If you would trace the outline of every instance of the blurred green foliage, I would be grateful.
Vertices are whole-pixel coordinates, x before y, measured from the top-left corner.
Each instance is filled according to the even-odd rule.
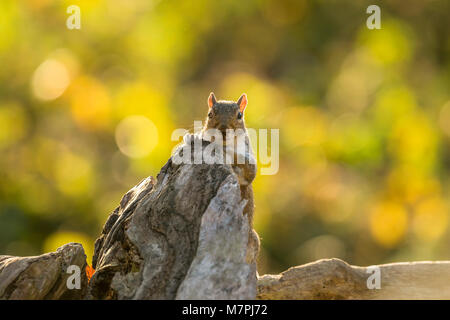
[[[174,128],[192,128],[194,120],[204,119],[207,111],[206,98],[211,90],[221,99],[237,99],[243,91],[250,97],[245,119],[249,128],[280,128],[280,170],[275,176],[258,175],[254,183],[256,202],[255,227],[262,238],[259,273],[278,272],[288,267],[327,257],[339,257],[353,264],[366,265],[395,261],[450,259],[450,243],[450,127],[449,2],[445,0],[380,1],[382,30],[368,30],[366,8],[375,1],[326,0],[190,1],[107,0],[62,1],[40,0],[1,0],[0,8],[0,254],[33,255],[51,250],[68,241],[82,242],[89,254],[107,216],[115,207],[124,193],[147,175],[156,175],[177,143],[169,140]],[[71,3],[81,7],[81,30],[66,29],[67,8]]]

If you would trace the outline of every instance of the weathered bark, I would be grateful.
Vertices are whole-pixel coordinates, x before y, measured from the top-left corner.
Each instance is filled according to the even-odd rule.
[[[369,289],[367,283],[371,274],[368,268],[352,266],[338,259],[327,259],[291,268],[278,275],[264,275],[257,279],[255,258],[258,249],[249,239],[250,223],[244,213],[247,201],[242,195],[236,174],[229,165],[192,164],[175,164],[171,158],[159,173],[156,181],[150,176],[124,195],[119,206],[109,217],[95,245],[93,266],[96,270],[88,286],[85,271],[86,257],[80,244],[67,244],[54,252],[35,257],[0,256],[0,299],[275,299],[450,299],[450,261],[399,263],[378,266],[381,276],[380,289]],[[70,275],[66,272],[69,265],[78,265],[81,270],[81,289],[68,289],[67,280]]]
[[[0,299],[18,300],[57,299],[79,299],[83,298],[87,290],[87,284],[88,282],[85,271],[86,267],[86,256],[81,244],[73,243],[69,243],[57,249],[57,251],[38,256],[26,257],[0,256]],[[74,265],[80,268],[80,288],[69,289],[67,285],[67,281],[71,273],[67,273],[67,267]]]
[[[422,262],[411,262],[387,264],[378,266],[381,278],[379,289],[369,289],[367,283],[374,270],[367,267],[352,266],[339,259],[324,259],[309,264],[293,267],[278,275],[266,275],[259,277],[257,299],[385,299],[450,299],[450,261]]]
[[[155,182],[151,177],[144,180],[124,196],[119,206],[110,216],[104,227],[101,237],[96,241],[93,265],[96,271],[90,283],[90,298],[95,299],[254,299],[256,295],[256,265],[254,261],[246,262],[249,228],[248,219],[242,214],[247,201],[241,199],[240,187],[236,176],[229,165],[193,164],[174,164],[172,157],[162,169]]]

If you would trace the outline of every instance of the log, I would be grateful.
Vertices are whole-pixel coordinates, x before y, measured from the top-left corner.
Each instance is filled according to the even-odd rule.
[[[278,299],[288,299],[292,300],[303,299],[351,299],[372,300],[381,299],[385,300],[394,299],[398,300],[407,299],[450,299],[450,261],[438,261],[408,262],[387,264],[374,266],[379,269],[380,281],[380,289],[367,285],[368,280],[372,284],[370,277],[374,274],[374,267],[360,267],[350,265],[338,258],[320,260],[309,264],[293,267],[278,275],[264,275],[258,278],[258,290],[257,299],[265,300]]]
[[[361,300],[384,299],[450,299],[450,261],[429,261],[396,263],[367,267],[352,266],[339,259],[334,258],[321,260],[304,265],[293,267],[278,275],[265,275],[258,277],[257,292],[256,298],[260,300],[299,300],[310,299],[314,300],[357,299]],[[66,271],[68,266],[72,264],[84,267],[86,258],[81,244],[70,243],[60,248],[55,252],[33,257],[22,257],[0,256],[0,299],[83,299],[88,285],[86,276],[81,273],[81,290],[69,290],[66,285],[68,275]],[[209,282],[190,276],[188,282],[183,282],[183,292],[190,292],[199,288],[203,290],[204,284]],[[379,268],[381,277],[380,288],[368,289],[367,280],[373,272],[373,267]]]
[[[241,196],[239,182],[230,165],[224,164],[175,164],[171,157],[157,177],[156,181],[151,177],[145,179],[126,194],[121,201],[119,206],[109,217],[96,243],[92,266],[97,270],[90,281],[88,299],[254,299],[256,295],[256,261],[246,261],[247,250],[253,250],[248,245],[249,223],[243,212],[246,202]],[[194,149],[191,156],[193,161],[196,152],[202,152]],[[204,148],[208,145],[207,141],[202,141]]]
[[[81,299],[86,295],[88,280],[85,272],[86,266],[86,256],[81,244],[73,243],[69,243],[57,249],[57,251],[38,256],[26,257],[17,257],[4,255],[0,256],[0,300],[36,300]],[[67,281],[73,272],[67,272],[70,265],[78,266],[80,271],[80,289],[67,287]]]

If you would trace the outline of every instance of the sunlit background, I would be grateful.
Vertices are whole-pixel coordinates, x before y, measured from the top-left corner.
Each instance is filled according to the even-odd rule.
[[[206,98],[213,90],[219,99],[236,99],[245,91],[250,99],[245,119],[249,128],[280,128],[280,168],[276,175],[266,176],[258,174],[254,182],[256,203],[255,228],[263,240],[258,268],[260,273],[275,273],[292,266],[327,257],[338,257],[358,266],[400,261],[450,259],[450,127],[449,0],[381,1],[326,0],[190,1],[108,0],[62,1],[40,0],[1,0],[0,9],[0,254],[35,255],[50,251],[69,241],[81,242],[91,259],[94,243],[109,213],[116,207],[124,193],[148,175],[156,176],[177,142],[169,140],[175,128],[192,129],[194,120],[203,120],[207,112]],[[366,7],[378,3],[381,8],[381,30],[366,29]],[[81,7],[81,30],[66,29],[67,7],[73,3]]]

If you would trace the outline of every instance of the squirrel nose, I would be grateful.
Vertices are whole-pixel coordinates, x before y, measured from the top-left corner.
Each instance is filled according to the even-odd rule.
[[[228,127],[224,125],[220,125],[222,126],[219,126],[219,130],[223,132],[225,132],[227,128]]]

